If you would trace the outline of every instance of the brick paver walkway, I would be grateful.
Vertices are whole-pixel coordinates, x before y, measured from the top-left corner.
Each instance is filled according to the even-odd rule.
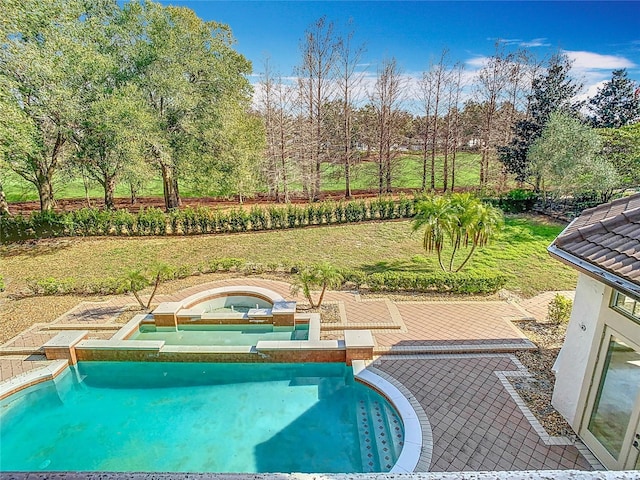
[[[514,351],[532,345],[512,321],[541,316],[554,292],[518,305],[504,301],[395,302],[385,298],[361,298],[358,294],[347,292],[327,292],[325,301],[338,306],[341,321],[322,325],[324,338],[342,338],[344,329],[367,328],[372,330],[377,346],[377,353],[395,353],[378,358],[374,367],[405,385],[424,408],[433,428],[434,444],[431,471],[553,469],[590,469],[591,465],[574,445],[550,445],[541,427],[535,428],[524,415],[515,393],[499,377],[499,372],[520,371],[515,357],[503,354],[483,355],[397,355],[404,353],[421,353],[432,348],[436,351]],[[118,326],[115,321],[122,311],[137,303],[131,296],[119,296],[102,303],[83,302],[48,325],[36,325],[0,346],[0,382],[46,364],[39,348],[62,329],[81,328],[89,330],[89,338],[111,338]],[[198,292],[222,286],[247,285],[268,288],[288,299],[303,301],[300,297],[292,299],[289,283],[253,278],[239,278],[212,282],[188,288],[170,295],[158,295],[153,302],[179,301]]]
[[[503,386],[495,372],[518,370],[518,366],[509,355],[478,355],[415,356],[409,359],[405,358],[383,357],[374,363],[375,367],[397,379],[413,394],[427,414],[432,428],[433,447],[430,471],[466,471],[566,469],[593,470],[592,466],[574,445],[549,445],[544,442],[514,400]]]

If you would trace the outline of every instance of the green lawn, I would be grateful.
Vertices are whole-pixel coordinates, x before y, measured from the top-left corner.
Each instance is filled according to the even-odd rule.
[[[422,163],[421,155],[405,155],[397,160],[395,167],[392,185],[396,188],[406,188],[421,189]],[[5,193],[9,202],[32,201],[38,201],[37,191],[34,186],[12,172],[5,172],[2,176]],[[478,184],[478,169],[479,155],[461,152],[457,155],[456,186],[463,187],[474,186]],[[373,162],[363,162],[353,167],[351,189],[378,189],[377,164]],[[322,166],[322,190],[333,190],[342,191],[345,187],[342,167],[327,163]],[[72,198],[85,198],[85,188],[81,179],[75,179],[64,181],[58,179],[55,184],[55,195],[57,199]],[[162,196],[162,183],[160,177],[149,180],[138,196]],[[104,192],[97,182],[92,182],[89,186],[89,198],[102,198]],[[436,161],[436,188],[442,188],[442,156],[437,156]],[[182,183],[181,192],[182,197],[203,196],[189,188],[188,184]],[[126,185],[118,185],[116,192],[116,197],[128,197],[130,193]],[[301,185],[295,183],[290,186],[293,191],[301,191]],[[205,192],[205,196],[217,196],[217,191]]]
[[[93,283],[105,277],[117,277],[129,268],[144,268],[159,260],[174,266],[187,266],[194,269],[213,258],[234,257],[265,264],[296,264],[327,261],[337,266],[346,266],[371,272],[390,269],[405,271],[433,271],[439,268],[434,257],[424,253],[420,233],[412,233],[409,220],[253,233],[180,237],[130,238],[91,238],[44,242],[37,246],[3,247],[0,271],[12,291],[25,286],[27,278],[72,277],[81,281]],[[562,227],[524,218],[509,218],[501,235],[487,247],[478,251],[465,271],[497,270],[511,275],[507,288],[526,296],[531,296],[541,291],[570,289],[575,287],[577,273],[548,256],[546,248],[560,231]]]

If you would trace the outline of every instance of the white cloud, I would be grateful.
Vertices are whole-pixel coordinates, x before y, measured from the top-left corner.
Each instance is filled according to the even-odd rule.
[[[616,69],[629,68],[633,68],[637,66],[630,60],[624,57],[615,55],[605,55],[592,52],[582,51],[563,51],[572,62],[572,76],[584,85],[581,92],[576,96],[576,100],[585,100],[594,96],[604,83],[611,78],[612,71]]]
[[[551,44],[546,42],[547,38],[535,38],[529,41],[520,42],[522,43],[518,44],[523,47],[529,48],[540,47],[547,47],[551,45]]]
[[[484,56],[477,56],[472,58],[465,61],[465,64],[469,66],[473,69],[479,69],[485,66],[487,63],[490,57]]]
[[[572,67],[578,70],[589,70],[598,69],[611,70],[625,68],[634,68],[636,65],[631,61],[624,57],[613,55],[604,55],[592,52],[582,51],[569,51],[565,50],[564,52],[573,63]]]

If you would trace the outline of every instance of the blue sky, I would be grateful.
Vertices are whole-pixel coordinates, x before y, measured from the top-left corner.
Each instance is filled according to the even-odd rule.
[[[484,57],[492,54],[496,39],[504,39],[511,48],[527,46],[540,58],[559,50],[565,51],[574,61],[574,74],[585,82],[585,91],[610,77],[613,69],[626,68],[633,79],[640,82],[640,2],[588,2],[584,1],[564,2],[462,2],[398,1],[394,2],[348,1],[222,1],[162,0],[163,4],[186,6],[193,9],[201,18],[229,24],[237,41],[236,49],[252,61],[255,74],[261,72],[264,57],[268,55],[272,63],[283,76],[291,75],[300,58],[299,45],[305,31],[315,20],[324,15],[340,29],[345,28],[347,20],[352,19],[356,43],[365,43],[366,50],[362,63],[367,65],[367,71],[374,75],[379,62],[386,57],[395,57],[406,75],[419,75],[445,47],[449,48],[451,60],[465,62],[468,72],[477,69]]]

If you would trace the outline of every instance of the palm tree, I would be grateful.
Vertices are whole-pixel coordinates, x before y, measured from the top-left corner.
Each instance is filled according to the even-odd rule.
[[[322,288],[320,296],[316,307],[320,307],[327,287],[332,288],[339,288],[344,279],[343,277],[334,266],[326,262],[317,265],[316,267],[318,279]]]
[[[125,272],[120,281],[122,291],[133,294],[142,309],[148,308],[139,296],[138,292],[148,286],[149,282],[140,269],[130,269]]]
[[[465,234],[465,243],[467,247],[470,242],[472,246],[466,258],[454,272],[458,272],[464,267],[473,254],[477,247],[483,247],[487,244],[491,237],[495,235],[503,226],[503,216],[501,210],[490,205],[479,202],[473,209],[472,216],[473,220],[470,224]]]
[[[416,214],[414,218],[412,227],[414,232],[424,227],[423,246],[428,253],[436,251],[439,265],[443,271],[458,272],[465,266],[478,247],[483,247],[488,241],[500,228],[502,224],[502,211],[492,206],[485,204],[471,194],[454,193],[448,196],[434,196],[419,202],[416,206]],[[470,245],[471,249],[462,263],[454,270],[454,262],[456,255],[462,247],[467,249]],[[444,244],[447,238],[451,245],[451,253],[447,269],[444,264],[442,257]]]
[[[431,196],[417,203],[415,208],[416,214],[413,220],[412,230],[416,231],[424,227],[423,247],[429,253],[436,251],[439,264],[442,270],[446,270],[442,261],[442,252],[444,245],[445,238],[451,235],[451,231],[456,220],[456,213],[451,204],[449,197],[435,196]]]
[[[301,291],[309,303],[312,308],[320,308],[327,288],[338,288],[342,283],[343,277],[335,267],[327,262],[311,265],[304,268],[297,274],[291,286],[291,294],[296,295]],[[311,293],[311,287],[321,287],[321,292],[317,304],[314,303]]]

